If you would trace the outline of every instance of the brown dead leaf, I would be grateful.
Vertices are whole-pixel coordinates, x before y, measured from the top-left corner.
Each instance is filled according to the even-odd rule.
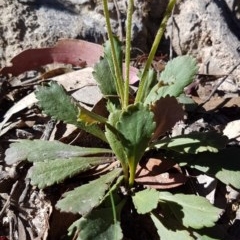
[[[164,160],[153,158],[149,158],[145,163],[137,166],[136,176],[135,180],[136,182],[145,186],[157,189],[168,189],[177,187],[182,185],[187,181],[187,177],[183,174],[182,174],[179,166],[170,160]]]
[[[175,98],[167,96],[168,97],[162,98],[155,103],[152,107],[152,111],[154,112],[154,117],[156,122],[156,126],[157,126],[154,134],[151,140],[155,140],[165,133],[167,131],[171,130],[171,129],[178,121],[183,120],[184,116],[184,112],[181,104],[179,104]]]
[[[240,142],[240,120],[234,120],[236,121],[232,121],[227,124],[223,131],[223,134],[229,138],[229,139],[233,139],[236,138],[238,142],[239,140]]]
[[[17,113],[29,106],[33,105],[33,104],[37,103],[37,100],[34,93],[31,93],[23,98],[7,111],[3,117],[3,121],[1,122],[0,123],[0,136],[1,136],[6,133],[5,131],[1,131],[3,127],[8,121],[12,116],[12,115]]]
[[[24,72],[31,70],[35,70],[42,66],[55,62],[60,63],[71,64],[75,66],[85,67],[86,65],[91,66],[95,64],[103,54],[103,47],[100,45],[81,40],[71,39],[62,39],[53,47],[48,48],[30,49],[24,51],[19,54],[12,59],[11,64],[13,65],[5,67],[0,70],[0,74],[6,76],[9,74],[16,76]]]
[[[129,75],[130,80],[130,84],[134,84],[139,81],[138,73],[139,71],[138,69],[132,66],[130,66],[130,77]],[[123,64],[123,72],[126,72],[124,71],[125,67],[125,64]]]
[[[65,67],[58,67],[60,68],[55,68],[51,70],[47,71],[40,76],[40,79],[48,79],[62,75],[67,73],[72,72],[72,69]]]
[[[90,86],[95,85],[97,84],[95,80],[92,75],[93,69],[92,67],[88,67],[83,69],[82,69],[68,73],[52,78],[52,80],[56,81],[64,87],[67,92],[75,90],[82,88],[86,86]]]
[[[240,107],[240,97],[238,96],[237,96],[230,98],[217,97],[213,96],[210,100],[205,103],[204,98],[202,101],[202,99],[198,97],[193,97],[192,95],[192,99],[199,105],[200,105],[204,103],[203,108],[207,111],[212,111],[221,108],[226,107],[230,108],[231,107]]]
[[[96,84],[96,83],[92,75],[92,71],[93,69],[89,67],[90,68],[86,68],[76,71],[72,72],[59,76],[53,78],[52,80],[56,81],[64,87],[68,92],[74,90],[72,89],[77,89],[82,88],[85,86]],[[26,108],[31,106],[37,103],[38,102],[37,100],[34,92],[31,93],[20,100],[7,111],[3,117],[2,123],[1,121],[0,124],[0,136],[1,136],[6,133],[6,130],[2,130],[4,126],[13,115],[21,111]]]

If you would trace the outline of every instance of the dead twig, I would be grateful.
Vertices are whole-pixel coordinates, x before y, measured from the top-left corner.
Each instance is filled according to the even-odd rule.
[[[235,71],[235,69],[237,69],[240,64],[240,62],[238,62],[229,72],[228,74],[224,76],[220,82],[215,85],[210,94],[207,98],[203,103],[198,106],[201,107],[204,105],[210,100],[217,90],[221,85],[227,78],[227,77]]]
[[[6,201],[1,211],[0,212],[0,219],[1,219],[6,210],[9,206],[11,203],[11,197],[12,195],[15,191],[18,185],[18,181],[16,181],[13,185],[10,193],[6,200]]]
[[[117,0],[113,0],[115,7],[118,21],[119,27],[119,32],[118,30],[119,34],[119,38],[122,43],[123,39],[123,31],[121,19],[121,15],[118,5]]]

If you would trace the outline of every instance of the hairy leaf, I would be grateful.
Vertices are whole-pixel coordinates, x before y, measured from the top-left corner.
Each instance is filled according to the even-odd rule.
[[[189,84],[192,80],[193,77],[196,73],[198,69],[196,59],[190,56],[186,55],[184,56],[180,56],[175,58],[167,63],[165,67],[160,76],[160,82],[161,80],[164,84],[168,84],[170,85],[175,82],[179,84],[179,86],[182,86],[180,82],[183,81],[185,86]]]
[[[192,133],[184,135],[171,138],[164,139],[154,143],[154,147],[157,148],[161,148],[169,150],[170,149],[176,151],[176,152],[185,153],[197,154],[198,153],[207,151],[212,152],[218,152],[219,149],[224,149],[227,143],[227,137],[215,132],[208,132],[204,133],[198,132],[192,132]]]
[[[124,150],[124,148],[122,144],[123,141],[125,141],[123,136],[117,131],[115,127],[118,121],[122,111],[118,110],[110,114],[108,119],[109,123],[110,124],[106,124],[106,130],[105,135],[108,141],[110,146],[117,158],[121,163],[124,171],[126,175],[128,171],[128,161],[127,156]]]
[[[36,93],[36,96],[39,101],[39,104],[46,114],[50,115],[51,116],[55,119],[59,120],[72,124],[97,137],[105,141],[106,141],[104,133],[103,133],[97,125],[94,125],[86,126],[86,124],[82,122],[77,121],[77,118],[79,114],[79,110],[78,108],[74,103],[70,96],[67,95],[62,86],[59,85],[55,83],[50,83],[52,84],[48,87],[40,87]]]
[[[36,185],[40,188],[44,188],[52,185],[56,183],[60,183],[67,178],[70,178],[76,175],[89,169],[94,166],[105,163],[110,161],[109,158],[99,157],[74,157],[76,158],[65,159],[61,159],[49,160],[42,162],[36,162],[33,167],[29,170],[28,177],[30,177],[32,185]]]
[[[231,147],[220,151],[219,153],[206,153],[198,154],[195,158],[188,162],[190,166],[205,172],[206,173],[214,176],[224,183],[228,185],[228,184],[238,189],[240,189],[240,166],[239,162],[240,156],[240,149],[238,148]]]
[[[156,126],[153,113],[146,107],[139,103],[137,104],[128,106],[126,110],[122,112],[116,125],[116,129],[123,135],[126,140],[122,142],[125,151],[127,155],[129,160],[134,162],[129,163],[137,166],[137,164],[143,155],[148,145]]]
[[[180,56],[168,62],[165,68],[161,74],[159,83],[154,87],[153,87],[146,100],[145,99],[145,104],[148,104],[156,101],[163,97],[168,96],[166,95],[177,97],[182,93],[183,93],[184,87],[185,87],[192,82],[194,76],[197,72],[197,68],[196,61],[195,59],[189,56]]]
[[[149,69],[148,74],[145,81],[146,81],[146,84],[143,95],[143,100],[145,100],[148,95],[153,87],[154,87],[157,82],[157,75],[155,71],[153,70],[155,69]]]
[[[44,112],[49,115],[58,120],[61,120],[67,123],[73,124],[76,125],[77,123],[78,107],[73,103],[73,99],[70,98],[66,93],[63,87],[57,84],[58,83],[51,82],[49,87],[43,86],[39,87],[37,93],[36,91],[36,96],[39,101],[39,105],[43,108]]]
[[[136,209],[139,214],[145,214],[150,212],[157,207],[159,199],[159,192],[153,189],[149,188],[136,193],[135,194],[132,198],[134,205]]]
[[[121,228],[120,223],[119,221],[114,222],[112,208],[107,208],[103,209],[96,209],[94,210],[89,214],[83,217],[76,221],[69,227],[68,231],[68,235],[71,236],[76,236],[76,232],[78,237],[78,238],[75,239],[80,240],[96,240],[94,239],[104,240],[108,239],[115,240],[120,240],[124,237],[123,236]],[[117,205],[116,208],[118,208]]]
[[[105,193],[110,186],[116,177],[117,178],[121,171],[120,169],[115,169],[110,172],[104,175],[97,179],[90,182],[89,183],[76,188],[73,190],[68,192],[63,195],[63,199],[59,200],[56,206],[62,211],[69,212],[78,213],[82,215],[86,215],[88,213],[94,208],[101,204],[105,197]]]
[[[216,221],[217,221],[222,210],[215,207],[209,202],[206,198],[194,195],[176,194],[174,195],[168,192],[160,192],[159,195],[160,205],[162,201],[168,205],[174,215],[178,220],[180,222],[186,227],[190,227],[195,229],[199,229],[205,227],[210,227],[214,226]]]
[[[93,75],[96,80],[99,84],[99,87],[102,93],[105,97],[112,96],[117,96],[117,89],[115,83],[115,79],[116,75],[114,66],[113,61],[110,43],[111,42],[107,41],[104,46],[104,58],[100,60],[100,62],[95,65]],[[116,52],[118,64],[118,66],[122,75],[122,54],[120,41],[116,38],[114,38],[114,45]]]
[[[112,74],[115,78],[116,75],[114,66],[114,62],[112,54],[110,41],[108,41],[105,43],[104,50],[104,56],[108,61],[109,66]],[[122,54],[121,43],[116,36],[113,39],[114,46],[119,69],[120,69],[120,73],[122,74]]]
[[[172,239],[183,240],[193,240],[196,238],[191,237],[189,232],[187,230],[177,229],[172,229],[165,227],[163,223],[160,221],[164,219],[159,220],[154,214],[152,214],[150,215],[153,222],[157,229],[157,231],[161,240],[168,240]]]
[[[94,70],[93,75],[95,79],[98,83],[99,84],[99,88],[104,96],[111,96],[116,95],[117,97],[117,92],[115,84],[114,77],[111,72],[111,70],[107,59],[106,58],[102,58],[104,59],[101,59],[99,63],[98,63],[94,66]]]
[[[5,158],[6,163],[10,165],[19,161],[27,160],[31,162],[38,162],[47,160],[51,160],[59,158],[63,159],[65,158],[78,157],[89,156],[97,154],[112,153],[112,151],[108,149],[98,148],[87,148],[83,147],[73,146],[56,141],[52,141],[34,140],[35,141],[27,140],[21,140],[20,142],[12,143],[5,153],[6,157]]]
[[[222,228],[221,224],[220,224],[210,228],[206,228],[199,230],[196,233],[194,230],[194,233],[195,239],[204,240],[212,240],[227,239],[231,239],[231,235],[230,237],[227,232],[224,228]]]

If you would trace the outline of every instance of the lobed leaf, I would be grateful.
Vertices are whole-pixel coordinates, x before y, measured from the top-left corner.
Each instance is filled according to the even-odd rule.
[[[10,148],[7,149],[5,155],[6,155],[5,159],[6,163],[10,165],[19,161],[27,160],[30,162],[37,162],[56,159],[61,158],[61,159],[74,157],[78,157],[89,156],[97,154],[112,153],[112,151],[108,149],[98,148],[89,148],[74,146],[62,143],[58,141],[30,140],[20,140],[22,141],[10,144]]]
[[[44,188],[63,181],[67,178],[70,178],[76,175],[89,169],[94,166],[98,165],[103,164],[110,161],[110,159],[105,157],[74,157],[76,158],[65,159],[61,159],[49,160],[42,162],[36,162],[33,166],[28,173],[28,177],[30,177],[32,185],[36,185],[40,188]]]
[[[146,81],[146,85],[143,93],[143,98],[141,99],[145,100],[153,87],[156,85],[157,81],[157,75],[154,69],[149,69],[148,73],[147,74],[146,80],[144,81]]]
[[[189,231],[180,229],[171,229],[167,227],[165,227],[163,223],[160,221],[164,219],[159,220],[154,214],[150,214],[150,216],[154,224],[157,229],[157,231],[161,240],[168,240],[172,239],[183,240],[192,240],[196,239],[191,236]]]
[[[67,212],[78,213],[82,215],[85,215],[89,213],[94,208],[101,204],[105,197],[105,193],[112,183],[119,175],[121,171],[120,169],[115,169],[110,172],[104,175],[97,179],[90,182],[89,183],[76,188],[75,189],[64,194],[62,199],[58,201],[56,206],[63,211]]]
[[[110,123],[105,125],[106,129],[105,135],[108,141],[111,148],[119,161],[120,161],[123,168],[124,173],[127,174],[128,174],[128,161],[127,156],[124,150],[124,148],[122,142],[125,141],[126,141],[122,135],[117,131],[115,127],[119,119],[121,113],[122,112],[117,110],[110,114],[108,120],[109,122]]]
[[[113,77],[117,76],[116,75],[114,65],[113,55],[112,54],[110,41],[106,41],[105,45],[104,46],[104,58],[105,56],[107,60]],[[116,54],[117,62],[120,72],[121,75],[122,73],[122,50],[121,43],[117,37],[115,36],[114,35],[113,41]]]
[[[121,228],[120,223],[119,221],[114,222],[113,217],[112,209],[110,208],[106,208],[104,209],[96,209],[92,211],[92,212],[76,221],[69,227],[68,231],[68,235],[71,236],[79,236],[75,239],[78,240],[95,240],[93,239],[104,240],[108,239],[115,240],[120,240],[124,237],[123,236]]]
[[[75,103],[73,101],[71,97],[67,95],[63,87],[57,84],[52,82],[49,87],[40,87],[36,93],[36,96],[39,101],[39,104],[46,114],[58,120],[64,121],[65,123],[69,123],[74,125],[91,134],[103,140],[104,141],[106,141],[105,135],[97,125],[92,125],[88,126],[83,122],[76,121],[79,114],[79,110]]]
[[[106,58],[102,58],[94,67],[93,76],[98,83],[99,84],[99,88],[104,96],[112,95],[117,95],[117,92],[114,79],[114,75],[111,72],[111,70],[107,59]]]
[[[104,46],[104,58],[100,60],[100,62],[95,65],[93,75],[99,85],[99,87],[103,95],[108,98],[108,96],[117,96],[118,94],[116,83],[116,75],[114,65],[114,61],[113,61],[111,48],[110,41],[107,41]],[[120,72],[122,75],[122,55],[121,44],[119,40],[115,37],[113,39],[116,52],[116,55]]]
[[[147,189],[146,189],[136,193],[134,194],[136,195],[132,196],[133,203],[136,209],[139,214],[145,214],[150,212],[154,209],[156,209],[158,204],[159,198],[159,192],[154,189],[149,188]]]
[[[196,229],[200,229],[204,227],[210,227],[214,226],[216,221],[217,221],[222,210],[215,207],[209,202],[206,198],[194,195],[176,194],[174,195],[168,192],[160,192],[159,195],[160,205],[162,201],[167,204],[176,218],[181,223],[186,227],[190,227]]]
[[[134,159],[134,164],[137,164],[143,155],[148,145],[156,126],[153,113],[147,107],[140,103],[133,105],[129,105],[127,109],[121,112],[120,117],[119,115],[119,120],[116,125],[116,129],[123,135],[124,139],[122,143],[125,151],[129,159]]]
[[[240,148],[231,147],[226,149],[222,150],[217,153],[203,153],[196,156],[195,158],[188,162],[189,166],[200,170],[205,172],[206,173],[214,176],[225,184],[230,185],[237,189],[240,189],[240,166],[239,162],[240,156]]]
[[[165,149],[170,150],[170,149],[180,153],[187,153],[196,154],[198,153],[207,151],[216,153],[220,149],[221,149],[225,148],[228,140],[228,138],[216,132],[208,132],[204,133],[198,132],[191,132],[193,133],[186,134],[184,135],[171,138],[164,139],[156,142],[151,146],[153,146],[158,149],[161,148]]]
[[[134,183],[136,168],[139,161],[142,157],[148,145],[154,131],[156,125],[153,118],[153,114],[148,107],[140,103],[136,103],[138,104],[130,105],[125,109],[121,111],[116,111],[110,114],[109,118],[109,122],[106,126],[106,132],[105,134],[112,149],[120,161],[122,165],[125,177],[128,178],[128,167],[130,172],[129,184],[131,185]]]
[[[187,56],[180,56],[168,62],[160,76],[160,79],[158,84],[154,87],[152,89],[145,101],[145,104],[149,104],[158,100],[162,97],[164,97],[168,95],[171,96],[176,97],[180,96],[186,86],[192,82],[194,76],[197,72],[197,66],[196,61],[195,59],[191,57],[186,55]]]
[[[67,95],[63,87],[57,84],[58,83],[51,82],[49,86],[43,86],[39,87],[36,93],[36,96],[39,101],[39,104],[46,114],[51,116],[55,119],[64,121],[64,122],[76,125],[77,123],[78,107],[74,103],[70,96]]]
[[[188,55],[184,55],[186,56],[179,56],[168,62],[165,67],[160,76],[160,81],[164,83],[169,85],[177,83],[179,87],[185,85],[185,86],[189,84],[192,80],[194,75],[196,74],[198,69],[196,59]],[[182,81],[185,83],[180,83]]]

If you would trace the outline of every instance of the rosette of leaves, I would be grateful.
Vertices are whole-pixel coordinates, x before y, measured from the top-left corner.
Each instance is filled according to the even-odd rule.
[[[155,40],[145,67],[140,73],[140,84],[136,94],[129,83],[130,47],[131,27],[127,26],[125,56],[125,75],[123,75],[123,56],[121,44],[117,38],[112,36],[108,11],[107,0],[103,1],[109,37],[109,41],[105,43],[103,58],[95,65],[93,74],[106,101],[107,117],[90,111],[78,104],[56,83],[52,83],[48,86],[40,87],[36,93],[40,106],[45,113],[58,120],[73,124],[106,142],[110,148],[85,148],[77,146],[71,146],[57,141],[49,142],[38,140],[33,141],[25,140],[12,144],[6,153],[6,163],[11,164],[19,161],[26,160],[33,163],[28,174],[32,184],[42,188],[63,182],[67,179],[90,170],[99,165],[119,161],[121,165],[116,165],[108,171],[104,172],[90,181],[82,184],[74,189],[65,193],[55,206],[62,211],[80,214],[80,218],[69,227],[69,239],[76,237],[75,239],[123,239],[123,234],[121,228],[121,212],[126,201],[131,200],[138,213],[148,215],[152,220],[161,239],[190,239],[195,239],[199,236],[203,236],[207,239],[202,228],[212,228],[219,217],[221,210],[210,204],[205,198],[193,195],[175,194],[168,192],[160,192],[154,189],[145,189],[141,191],[137,191],[134,184],[136,168],[146,152],[152,149],[162,149],[180,154],[174,159],[180,164],[187,164],[191,167],[196,168],[205,167],[201,169],[225,183],[240,189],[240,175],[235,168],[234,177],[227,177],[230,171],[234,169],[237,163],[222,163],[223,167],[201,157],[206,153],[215,154],[226,145],[227,139],[216,133],[197,133],[170,138],[160,138],[174,126],[176,122],[183,119],[184,113],[181,103],[184,88],[191,83],[197,71],[196,61],[191,56],[180,56],[168,62],[164,70],[159,77],[150,67],[167,20],[176,1],[170,1],[162,24]],[[131,23],[131,19],[133,8],[133,1],[129,0],[127,23]],[[191,157],[196,153],[200,154],[198,158],[188,158],[184,155],[189,153]]]

